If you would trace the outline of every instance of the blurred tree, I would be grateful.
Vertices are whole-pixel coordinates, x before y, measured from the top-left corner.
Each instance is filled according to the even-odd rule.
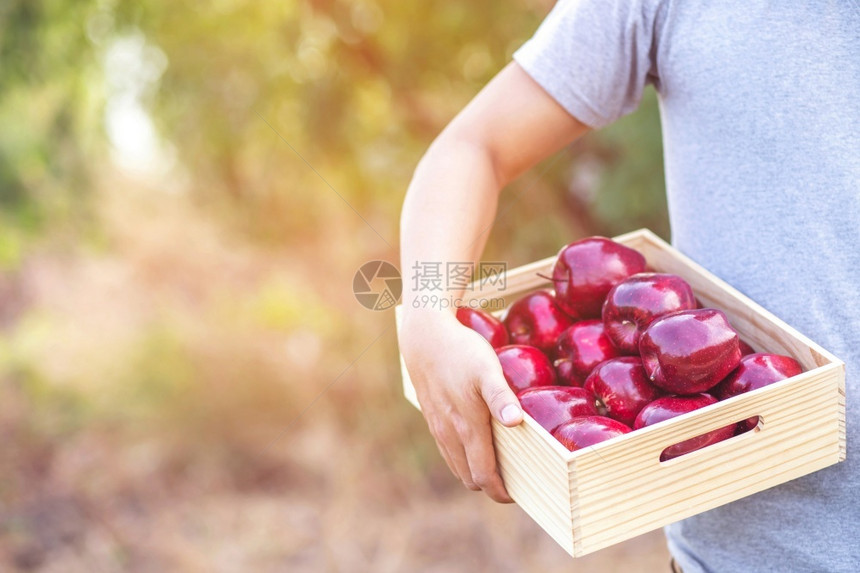
[[[533,31],[548,7],[527,2],[412,3],[366,0],[353,1],[317,0],[287,3],[248,3],[224,1],[210,4],[156,1],[123,4],[125,21],[139,27],[166,55],[170,63],[152,103],[160,127],[194,177],[196,195],[205,203],[225,206],[244,219],[257,235],[282,241],[311,235],[326,221],[329,190],[305,164],[305,159],[358,211],[367,215],[386,237],[395,237],[400,200],[417,159],[438,131],[508,60]],[[534,196],[569,186],[570,156],[557,163],[530,200],[545,214],[566,203],[594,228],[615,230],[645,223],[665,232],[659,197],[662,189],[659,131],[654,97],[650,97],[644,113],[586,142],[579,150],[599,163],[599,175],[593,185],[602,192],[593,200],[600,217],[596,222],[589,216],[592,200],[558,193],[538,200]],[[562,222],[556,232],[547,232],[547,242],[555,246],[573,231]],[[497,236],[521,240],[524,227],[514,233],[504,221]]]
[[[244,222],[244,229],[257,237],[277,240],[307,239],[331,222],[331,193],[304,160],[314,167],[325,180],[387,237],[394,237],[400,201],[415,163],[432,138],[529,37],[549,7],[549,2],[402,3],[391,0],[308,0],[284,3],[130,1],[126,0],[13,0],[0,6],[0,55],[4,64],[0,80],[0,114],[5,128],[0,135],[0,209],[19,226],[35,228],[49,214],[62,217],[85,213],[92,170],[104,160],[104,53],[116,40],[137,32],[164,53],[168,65],[157,89],[148,92],[144,101],[164,138],[175,147],[198,201],[223,217]],[[517,216],[501,219],[495,241],[502,251],[524,242],[543,249],[562,242],[577,230],[610,232],[644,224],[666,232],[656,103],[653,95],[646,99],[643,111],[582,143],[575,149],[584,160],[571,166],[572,153],[553,163],[540,183],[527,177],[514,192]],[[580,223],[573,228],[558,217],[542,238],[522,221],[551,212],[574,214]],[[584,182],[598,194],[577,192]],[[16,242],[2,239],[3,251]]]
[[[272,3],[219,2],[207,5],[158,1],[122,4],[122,19],[139,27],[167,56],[169,65],[152,106],[163,133],[175,144],[185,165],[194,175],[197,196],[208,204],[226,197],[260,234],[281,240],[314,231],[324,217],[326,203],[318,196],[330,193],[296,154],[301,154],[357,210],[383,222],[384,235],[394,237],[399,201],[417,157],[448,119],[504,62],[538,17],[514,3],[501,6],[487,0],[471,3],[414,4],[394,2],[316,0],[312,2]],[[491,34],[482,14],[495,13]]]
[[[90,185],[91,167],[97,163],[92,154],[99,146],[101,133],[99,78],[100,70],[95,41],[108,30],[110,14],[99,8],[97,0],[64,1],[60,0],[10,0],[0,4],[0,125],[0,210],[0,244],[9,245],[16,228],[35,232],[48,217],[66,218],[84,214],[84,198]],[[3,260],[8,263],[16,257],[5,248]]]
[[[590,147],[587,153],[599,157],[597,178],[591,193],[590,210],[593,216],[604,225],[608,234],[614,235],[640,227],[648,227],[665,238],[669,238],[669,232],[663,168],[663,152],[660,122],[656,92],[652,89],[647,89],[639,110],[592,136],[589,141]]]

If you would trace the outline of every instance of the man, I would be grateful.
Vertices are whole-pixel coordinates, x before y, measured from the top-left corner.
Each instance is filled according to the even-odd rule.
[[[645,84],[654,84],[660,99],[670,220],[674,245],[847,362],[848,461],[665,528],[671,553],[685,572],[860,571],[860,469],[850,450],[857,437],[860,370],[860,2],[851,0],[768,3],[762,0],[682,2],[678,0],[562,0],[530,41],[436,139],[416,169],[402,212],[402,268],[410,269],[419,261],[479,260],[501,188],[525,170],[593,128],[599,128],[636,109]],[[406,292],[400,346],[429,426],[448,465],[464,484],[501,502],[510,501],[496,469],[488,416],[510,426],[523,418],[514,394],[508,389],[493,351],[477,334],[459,325],[451,311],[411,304],[421,292]]]

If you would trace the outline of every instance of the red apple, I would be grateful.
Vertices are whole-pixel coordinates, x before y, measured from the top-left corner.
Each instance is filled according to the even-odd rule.
[[[686,396],[666,396],[658,399],[645,406],[638,415],[634,423],[634,429],[640,429],[709,405],[716,403],[717,399],[708,394],[701,393],[696,395]],[[689,439],[667,447],[661,454],[661,461],[674,458],[729,438],[734,435],[735,423]]]
[[[597,364],[621,355],[606,335],[602,321],[598,320],[584,320],[576,323],[566,329],[558,338],[554,351],[554,364],[559,379],[570,385],[581,386]]]
[[[646,372],[654,384],[672,393],[683,394],[696,394],[710,389],[729,374],[740,362],[741,354],[738,335],[730,325],[724,313],[714,309],[699,309],[674,312],[656,319],[643,333],[640,340],[640,352]]]
[[[744,340],[739,338],[739,344],[742,356],[746,356],[752,354],[756,352],[751,345]]]
[[[524,410],[530,415],[543,427],[550,432],[559,425],[579,416],[597,415],[594,397],[582,388],[565,386],[546,386],[526,389],[517,395]]]
[[[638,354],[638,346],[641,333],[658,317],[680,310],[691,310],[696,308],[696,300],[692,290],[688,283],[677,275],[662,273],[639,273],[619,282],[609,291],[603,306],[602,315],[607,334],[617,348],[627,354]]]
[[[517,392],[534,387],[556,385],[555,373],[549,359],[537,348],[525,345],[507,345],[496,350],[505,378],[512,389]]]
[[[803,372],[801,365],[791,357],[781,355],[765,353],[752,353],[741,358],[739,365],[733,372],[714,389],[714,394],[721,400],[766,386],[772,383],[792,377]]]
[[[613,419],[601,416],[588,416],[576,418],[557,427],[550,433],[570,451],[575,451],[615,437],[630,432],[631,428]]]
[[[515,302],[509,309],[504,323],[508,330],[512,343],[534,346],[545,352],[550,352],[561,333],[574,322],[558,305],[554,297],[549,291],[541,290],[529,294]]]
[[[637,415],[644,406],[664,395],[664,392],[649,381],[639,357],[621,357],[608,360],[598,365],[587,379],[584,388],[595,396],[603,405],[608,416],[629,426],[633,425]]]
[[[570,361],[563,361],[554,365],[554,366],[559,384],[573,386],[581,387],[583,382],[573,371],[572,364]]]
[[[713,394],[721,400],[763,387],[778,381],[792,377],[804,371],[801,365],[791,357],[781,355],[764,353],[754,353],[743,357],[738,367],[724,380],[714,388]],[[752,429],[758,422],[757,417],[753,417],[738,423],[739,431],[743,432]]]
[[[464,325],[476,331],[490,343],[495,349],[508,344],[508,334],[503,323],[493,316],[482,311],[465,307],[461,307],[457,309],[456,316],[459,321]]]
[[[603,237],[591,237],[569,244],[559,252],[552,274],[558,303],[565,312],[578,319],[600,318],[602,305],[607,294],[614,285],[627,277],[645,270],[645,258],[637,251]]]

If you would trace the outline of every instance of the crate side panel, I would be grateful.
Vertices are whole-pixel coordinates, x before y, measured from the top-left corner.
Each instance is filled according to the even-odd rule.
[[[567,464],[533,427],[525,423],[513,428],[507,428],[494,421],[493,431],[499,469],[509,494],[533,519],[569,553],[573,556],[573,527],[570,509],[570,492],[568,484]]]
[[[576,496],[580,528],[579,533],[583,555],[837,463],[842,455],[838,429],[845,413],[838,397],[840,366],[833,365],[785,382],[713,406],[706,410],[681,417],[625,437],[604,448],[598,446],[575,459],[579,476]],[[671,444],[752,415],[761,415],[763,419],[759,429],[664,463],[659,462],[660,451]],[[809,420],[810,407],[819,412],[815,420]]]

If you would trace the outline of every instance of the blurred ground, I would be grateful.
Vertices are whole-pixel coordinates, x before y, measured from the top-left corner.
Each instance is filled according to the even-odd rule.
[[[198,482],[177,478],[154,464],[145,444],[127,448],[94,440],[79,439],[49,462],[50,470],[40,475],[33,499],[22,499],[4,509],[3,565],[13,570],[79,572],[102,571],[237,571],[308,572],[421,571],[432,572],[487,571],[515,572],[620,571],[664,571],[668,560],[661,533],[650,534],[578,560],[573,561],[520,510],[510,506],[498,506],[482,498],[440,483],[450,481],[447,476],[435,476],[440,486],[405,488],[392,472],[350,454],[312,468],[286,465],[265,480],[266,484],[218,484],[198,492]],[[121,474],[110,480],[98,475],[108,468]],[[301,477],[312,470],[330,477]]]
[[[30,571],[483,571],[660,570],[668,558],[659,532],[574,562],[517,507],[497,505],[456,485],[440,459],[420,417],[399,395],[395,336],[390,313],[370,313],[351,303],[356,315],[346,318],[320,304],[321,297],[337,301],[349,283],[310,288],[293,279],[315,261],[258,252],[208,223],[179,197],[153,197],[119,177],[108,184],[99,204],[106,247],[67,247],[51,241],[34,249],[17,271],[3,276],[3,372],[0,408],[0,556],[1,570]],[[381,331],[383,337],[305,413],[319,391],[349,364],[347,351],[330,352],[339,345],[355,355]],[[346,319],[367,332],[350,331]]]

